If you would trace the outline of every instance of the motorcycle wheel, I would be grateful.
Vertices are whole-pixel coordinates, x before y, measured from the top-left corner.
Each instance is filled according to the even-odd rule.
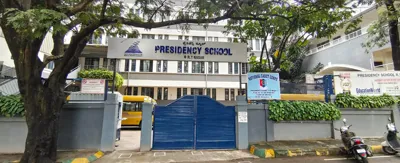
[[[397,154],[397,151],[393,150],[391,147],[387,146],[383,146],[382,148],[383,152],[389,155],[393,155]]]

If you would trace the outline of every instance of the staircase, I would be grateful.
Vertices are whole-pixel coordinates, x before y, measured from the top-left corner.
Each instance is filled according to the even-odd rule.
[[[6,71],[3,71],[3,73],[0,73],[0,95],[13,95],[21,93],[19,91],[18,83],[16,77],[15,69],[13,68],[10,69]],[[78,66],[77,67],[71,70],[67,78],[77,78],[78,74],[81,68],[82,67]],[[53,70],[49,69],[45,68],[42,73],[42,78],[48,78],[52,71]],[[73,81],[71,80],[67,80],[66,82],[66,86],[64,87],[67,87],[72,84]],[[10,72],[8,71],[12,71],[15,73],[14,74]]]

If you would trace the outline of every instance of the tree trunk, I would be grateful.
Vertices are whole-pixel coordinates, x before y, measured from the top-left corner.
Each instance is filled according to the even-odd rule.
[[[394,68],[394,70],[400,70],[400,43],[399,36],[398,25],[397,12],[394,6],[394,1],[392,0],[386,0],[385,3],[386,7],[388,11],[389,21],[389,34],[392,51],[392,56]],[[395,18],[392,17],[397,17]]]
[[[52,163],[56,162],[57,156],[57,149],[58,131],[60,112],[65,100],[64,92],[60,89],[55,90],[39,86],[40,89],[30,88],[25,95],[23,95],[24,102],[24,106],[26,111],[26,120],[28,128],[28,133],[25,145],[25,149],[24,154],[20,161],[22,163]],[[62,84],[58,84],[51,88],[62,88]],[[34,92],[38,90],[38,92]]]

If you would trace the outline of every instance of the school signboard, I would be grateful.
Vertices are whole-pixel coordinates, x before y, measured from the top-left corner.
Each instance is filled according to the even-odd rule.
[[[248,87],[247,85],[248,100],[267,100],[280,99],[280,85],[279,74],[277,73],[258,73],[254,72],[256,73],[248,73]]]

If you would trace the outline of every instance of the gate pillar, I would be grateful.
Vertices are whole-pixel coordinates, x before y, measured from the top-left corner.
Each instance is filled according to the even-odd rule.
[[[249,144],[248,139],[248,118],[247,113],[248,104],[246,100],[245,96],[238,96],[237,95],[236,100],[237,103],[235,108],[236,114],[236,122],[235,120],[236,126],[236,143],[237,149],[247,149]]]
[[[142,117],[141,128],[140,147],[140,152],[144,152],[149,151],[151,150],[152,130],[152,123],[153,117],[152,119],[153,108],[153,104],[145,102],[143,103],[142,104]]]

